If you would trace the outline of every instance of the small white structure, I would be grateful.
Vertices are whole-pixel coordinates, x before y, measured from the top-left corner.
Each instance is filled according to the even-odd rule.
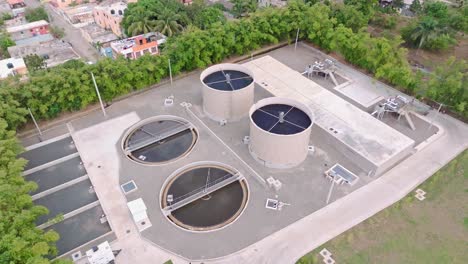
[[[137,227],[140,232],[147,228],[151,226],[151,224],[149,220],[146,212],[147,208],[142,198],[138,198],[140,199],[137,199],[127,203],[127,205],[132,215],[132,217]]]
[[[110,262],[115,260],[115,258],[111,248],[107,240],[97,246],[87,251],[86,250],[86,255],[89,262],[89,264],[109,264]]]
[[[13,76],[19,74],[25,74],[27,73],[27,69],[24,60],[21,58],[7,58],[9,59],[0,60],[0,79],[3,79],[8,77],[9,76]]]

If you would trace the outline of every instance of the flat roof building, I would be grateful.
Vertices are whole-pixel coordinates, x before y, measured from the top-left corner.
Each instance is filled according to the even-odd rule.
[[[94,23],[93,23],[91,24],[90,24],[80,28],[82,34],[85,39],[90,43],[94,45],[98,43],[102,44],[100,45],[105,45],[105,44],[113,41],[118,40],[118,37],[110,31],[106,30],[98,25]]]
[[[7,0],[8,3],[12,9],[25,7],[26,5],[23,0]]]
[[[65,15],[68,21],[76,27],[81,27],[85,26],[94,22],[93,13],[93,11],[96,6],[96,4],[92,3],[88,3],[86,4],[85,4],[63,8],[63,12]]]
[[[102,3],[93,10],[93,14],[94,20],[99,26],[105,29],[110,30],[117,36],[122,36],[122,31],[120,25],[124,15],[124,13],[127,8],[127,4],[122,1],[118,1],[113,0],[107,1]]]
[[[89,3],[93,3],[97,1],[93,0],[57,0],[51,0],[50,3],[55,6],[61,9],[64,9],[72,5],[81,4],[85,2]]]
[[[79,59],[80,57],[73,49],[69,43],[59,40],[54,40],[49,42],[38,44],[21,46],[17,46],[9,47],[8,50],[9,54],[13,57],[21,57],[23,58],[28,55],[36,54],[44,58],[47,65],[47,67],[53,67],[66,62],[73,59]]]
[[[16,45],[16,46],[20,46],[38,44],[48,42],[53,40],[55,38],[50,34],[44,34],[42,35],[38,35],[33,37],[21,39],[15,41]]]
[[[27,73],[28,72],[24,61],[22,58],[9,58],[0,61],[0,79],[4,79],[10,76],[13,76],[18,74],[23,75]]]
[[[319,85],[278,61],[270,56],[267,56],[242,64],[252,71],[256,79],[256,83],[275,96],[293,99],[303,103],[311,109],[314,115],[316,125],[328,133],[327,140],[333,143],[343,154],[356,160],[357,165],[372,175],[377,175],[385,171],[410,154],[411,154],[415,141],[406,136]]]
[[[164,43],[167,37],[157,32],[152,32],[150,33],[144,34],[129,38],[112,42],[111,46],[114,56],[122,55],[126,58],[133,59],[139,58],[145,54],[158,55],[159,53],[158,45]]]
[[[13,40],[20,40],[29,38],[34,37],[40,35],[48,34],[49,32],[49,24],[47,21],[43,20],[38,20],[40,21],[36,21],[29,23],[6,28],[8,29],[7,30]]]

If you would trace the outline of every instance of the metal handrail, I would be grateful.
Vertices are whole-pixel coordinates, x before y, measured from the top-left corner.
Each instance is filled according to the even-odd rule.
[[[177,126],[160,132],[159,135],[155,135],[149,134],[152,136],[148,138],[144,138],[140,140],[136,140],[132,146],[128,146],[125,150],[126,153],[135,151],[149,145],[162,140],[176,134],[184,131],[191,128],[191,124],[182,124],[184,125]],[[142,133],[146,133],[148,134],[149,132],[142,131],[144,132]]]
[[[210,193],[218,189],[216,189],[209,192],[207,192],[208,189],[231,178],[236,179],[237,179],[241,176],[240,172],[235,174],[228,174],[209,183],[188,193],[187,193],[176,198],[167,206],[163,209],[166,211],[171,211],[176,209],[173,208],[178,207],[182,207],[177,204],[191,197],[201,193],[205,194],[206,193]]]

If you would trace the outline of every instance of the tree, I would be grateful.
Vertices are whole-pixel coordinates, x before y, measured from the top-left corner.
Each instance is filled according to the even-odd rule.
[[[425,43],[426,42],[436,38],[441,34],[443,33],[441,29],[439,27],[437,20],[436,20],[431,17],[424,17],[424,18],[420,20],[418,24],[414,29],[411,34],[410,37],[414,44],[416,44],[418,49],[420,49]]]
[[[208,28],[209,26],[217,22],[225,23],[226,19],[223,13],[220,9],[212,7],[207,7],[196,16],[194,20],[194,24],[199,27],[199,28],[204,29]]]
[[[369,18],[362,13],[363,12],[358,11],[356,7],[349,5],[337,4],[333,6],[333,13],[336,18],[338,22],[353,30],[355,32],[359,31],[362,28],[368,26]]]
[[[431,98],[461,113],[468,113],[468,87],[466,84],[468,81],[468,63],[464,60],[456,60],[455,57],[450,57],[444,64],[436,68],[430,75],[429,80],[426,84],[427,95]]]
[[[163,9],[158,15],[158,19],[155,23],[155,30],[169,37],[170,37],[182,31],[183,30],[183,26],[179,24],[178,20],[180,19],[180,15],[173,13],[171,10],[167,9]]]
[[[410,6],[410,11],[412,11],[412,12],[417,14],[421,12],[422,8],[422,6],[419,0],[413,0],[413,1]]]
[[[57,26],[51,26],[50,28],[50,32],[55,38],[60,39],[64,37],[65,36],[65,32],[64,29]]]
[[[7,33],[4,33],[0,32],[0,58],[6,58],[10,57],[9,53],[8,52],[8,47],[14,46],[16,45],[15,43],[10,37]]]
[[[131,36],[135,36],[140,34],[144,34],[155,31],[156,27],[156,22],[153,20],[148,19],[150,18],[144,18],[143,20],[137,21],[133,23],[128,27],[127,31]]]
[[[425,15],[430,16],[436,18],[440,20],[446,20],[448,17],[448,8],[447,4],[442,2],[436,1],[425,1],[423,6],[423,10],[425,14]]]
[[[257,8],[257,1],[255,0],[231,0],[232,5],[233,3],[232,13],[237,17],[242,17],[247,16],[249,12],[250,13],[254,12]]]
[[[51,230],[46,232],[36,227],[35,221],[38,216],[48,213],[46,207],[34,205],[31,197],[28,193],[36,189],[38,184],[26,181],[22,174],[26,161],[23,159],[17,159],[18,154],[23,150],[15,137],[15,133],[4,119],[0,118],[0,206],[1,210],[0,225],[0,263],[37,263],[50,264],[48,257],[57,255],[57,250],[54,244],[59,238],[56,232]],[[55,263],[70,263],[69,261],[59,260]]]
[[[133,26],[141,28],[146,24],[151,23],[160,19],[159,15],[160,16],[163,10],[170,10],[173,14],[177,14],[177,23],[183,26],[187,25],[191,22],[187,14],[188,10],[192,10],[192,7],[186,7],[178,1],[174,0],[140,0],[136,3],[130,3],[124,15],[122,22],[122,26],[127,35],[132,35],[129,27],[133,24],[140,22],[144,22],[137,26]],[[197,1],[193,5],[198,6]],[[140,32],[144,32],[141,29]]]
[[[50,21],[47,13],[43,6],[39,6],[41,7],[33,8],[26,8],[25,15],[25,17],[28,22],[32,22],[42,20]]]
[[[24,60],[27,67],[29,71],[36,71],[41,69],[45,69],[47,66],[47,64],[44,58],[43,57],[36,54],[31,54],[26,56],[25,55]]]
[[[344,0],[344,4],[346,5],[353,6],[364,15],[368,16],[368,18],[372,18],[375,12],[375,8],[378,4],[378,1],[376,0]]]

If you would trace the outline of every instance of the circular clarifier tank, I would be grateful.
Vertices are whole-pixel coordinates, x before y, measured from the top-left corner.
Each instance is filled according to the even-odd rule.
[[[248,198],[248,187],[245,179],[234,169],[223,164],[212,162],[201,162],[203,163],[192,164],[177,171],[169,179],[162,189],[161,202],[161,207],[163,212],[171,222],[186,230],[193,231],[213,231],[227,226],[238,218],[246,206]]]
[[[270,97],[259,101],[250,108],[250,136],[249,151],[253,157],[267,167],[278,168],[288,168],[296,166],[305,160],[307,156],[311,129],[313,122],[312,114],[309,108],[305,105],[297,101],[286,98]]]
[[[128,131],[124,137],[123,144],[123,150],[127,157],[137,162],[148,165],[163,164],[176,160],[186,155],[191,151],[197,140],[198,136],[197,132],[191,123],[184,119],[174,116],[158,116],[143,120],[132,126]]]
[[[208,68],[201,73],[200,79],[203,85],[203,107],[205,114],[215,121],[219,121],[223,120],[230,121],[236,121],[247,115],[250,107],[253,103],[254,93],[254,81],[252,72],[243,66],[235,64],[219,64]]]

